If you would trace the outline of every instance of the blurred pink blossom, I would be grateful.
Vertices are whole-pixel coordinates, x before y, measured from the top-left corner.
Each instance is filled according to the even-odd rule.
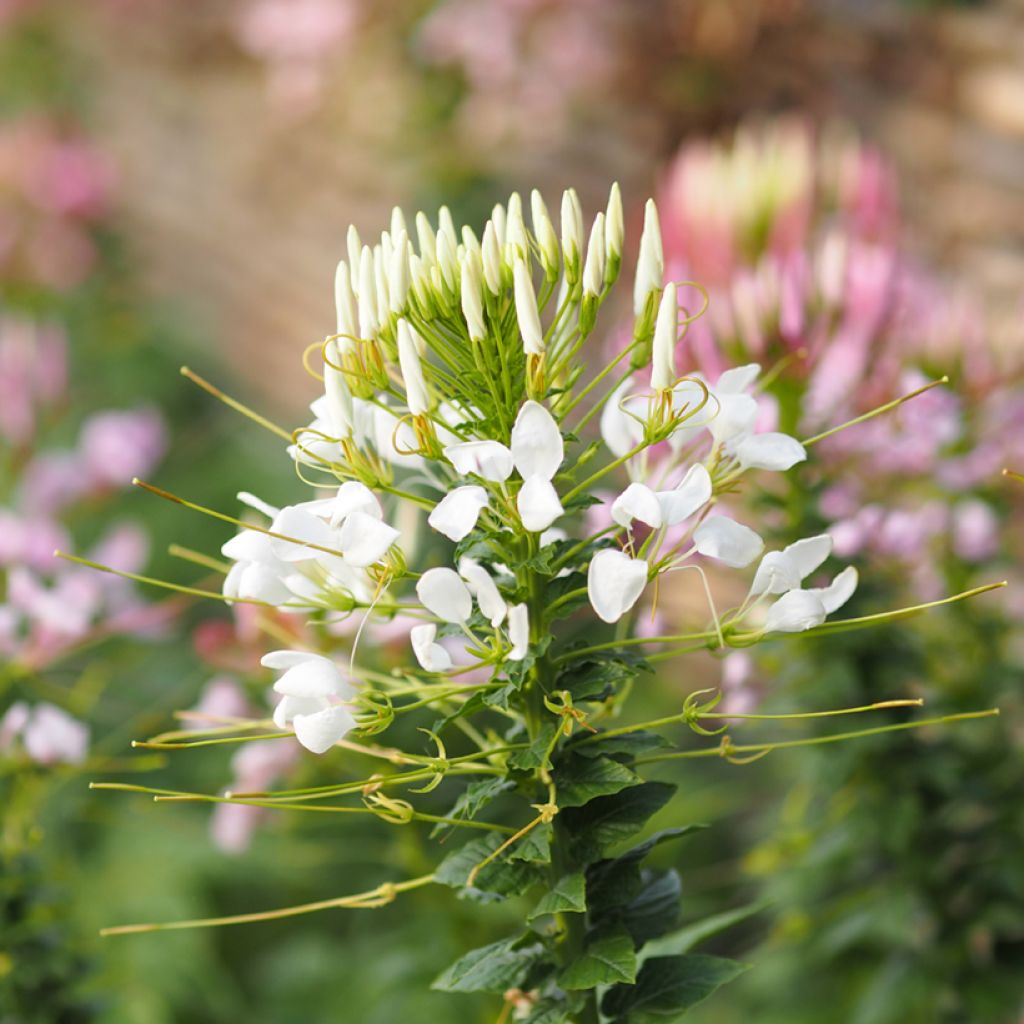
[[[10,749],[16,739],[20,739],[22,745],[29,758],[42,765],[52,765],[57,763],[82,764],[88,753],[89,732],[87,727],[57,706],[45,702],[31,707],[20,701],[11,706],[0,722],[0,749]]]
[[[167,442],[165,426],[160,416],[153,410],[139,409],[128,411],[107,411],[94,414],[84,424],[79,438],[78,453],[84,473],[99,487],[126,487],[135,476],[145,476],[164,454]]]

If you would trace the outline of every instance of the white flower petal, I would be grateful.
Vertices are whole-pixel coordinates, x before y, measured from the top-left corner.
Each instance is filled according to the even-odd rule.
[[[295,715],[308,715],[316,713],[324,708],[324,701],[319,698],[301,698],[285,695],[275,707],[272,717],[273,722],[280,729],[284,730],[289,728]]]
[[[357,510],[346,517],[340,529],[338,541],[346,561],[352,566],[362,568],[372,565],[380,560],[399,536],[399,531],[371,515]]]
[[[764,632],[801,632],[819,625],[825,621],[826,609],[820,598],[811,592],[802,590],[791,590],[775,602],[768,611],[764,626]]]
[[[743,438],[734,448],[734,454],[745,468],[749,468],[776,471],[784,471],[807,459],[806,450],[800,442],[788,435],[777,432],[768,432]]]
[[[512,453],[506,446],[497,441],[486,440],[455,443],[444,448],[443,452],[461,476],[474,474],[493,482],[502,482],[508,478],[513,468]]]
[[[524,528],[531,532],[540,533],[548,529],[557,518],[565,512],[553,484],[547,479],[537,476],[528,476],[517,496],[517,506]]]
[[[633,482],[612,503],[610,514],[613,521],[628,529],[634,519],[654,529],[662,526],[663,510],[659,498],[651,489],[642,483]]]
[[[751,589],[751,594],[757,596],[765,593],[780,594],[799,588],[802,577],[796,562],[786,551],[774,551],[766,554],[758,567]]]
[[[588,595],[596,614],[607,623],[615,623],[634,606],[647,584],[649,567],[646,561],[631,558],[619,550],[607,549],[597,553],[591,561],[588,571]]]
[[[507,656],[509,661],[520,661],[525,658],[529,650],[529,618],[527,605],[522,603],[512,606],[508,611],[508,627],[509,637],[512,647]]]
[[[663,519],[666,525],[676,525],[688,518],[706,504],[712,496],[713,488],[711,477],[704,465],[698,463],[691,467],[684,478],[673,490],[657,492],[657,498],[661,506]]]
[[[303,747],[315,754],[322,754],[332,747],[357,725],[349,710],[341,706],[332,706],[310,715],[298,714],[293,717],[292,725],[296,738]]]
[[[274,691],[282,695],[307,699],[322,698],[345,695],[350,691],[338,667],[329,659],[322,657],[315,657],[295,665],[287,670],[274,684]]]
[[[739,367],[731,368],[721,374],[716,383],[715,388],[718,392],[732,394],[740,394],[746,392],[755,382],[761,371],[761,366],[755,362]]]
[[[427,520],[430,526],[451,540],[457,542],[465,538],[474,528],[481,512],[488,504],[488,493],[482,486],[468,485],[456,488],[447,494],[430,513]]]
[[[358,481],[350,480],[341,484],[334,499],[332,499],[331,525],[336,527],[351,513],[358,511],[378,519],[382,519],[383,513],[379,500],[366,485]]]
[[[237,493],[236,497],[242,503],[253,509],[261,512],[270,519],[274,518],[280,510],[276,507],[269,504],[250,492],[242,491]]]
[[[724,443],[752,432],[757,418],[758,409],[756,400],[745,394],[722,393],[715,389],[708,404],[711,410],[711,418],[708,426],[716,443]]]
[[[467,584],[471,593],[476,600],[481,612],[494,628],[498,627],[505,618],[507,606],[499,591],[495,582],[487,570],[472,558],[464,557],[459,561],[459,572]]]
[[[748,565],[762,553],[763,541],[753,530],[724,516],[717,516],[703,522],[694,533],[694,541],[698,552],[703,555],[717,559],[734,568],[741,568]]]
[[[472,612],[472,596],[464,582],[454,570],[446,567],[436,567],[425,572],[418,582],[416,588],[417,594],[422,604],[433,614],[445,622],[462,623],[469,619]]]
[[[239,563],[242,567],[236,582],[237,592],[233,596],[249,600],[259,600],[278,607],[288,602],[292,596],[280,571],[275,567],[257,563]]]
[[[679,333],[679,323],[676,287],[673,282],[665,286],[661,298],[656,323],[652,348],[651,389],[658,391],[665,391],[672,388],[676,380],[675,361],[675,350]]]
[[[628,404],[627,397],[632,386],[632,378],[627,378],[616,389],[605,403],[601,413],[600,426],[602,438],[612,454],[619,458],[623,457],[637,446],[643,435],[643,424],[624,410],[623,403]]]
[[[244,529],[222,545],[221,552],[225,557],[237,561],[252,561],[257,562],[276,561],[271,545],[272,538],[260,531]]]
[[[824,588],[812,588],[807,591],[820,599],[828,614],[832,614],[848,602],[856,590],[859,579],[858,573],[855,567],[850,566],[837,575],[830,585]]]
[[[444,672],[452,667],[452,660],[448,651],[435,641],[437,632],[437,624],[427,623],[414,626],[410,632],[410,639],[416,659],[423,669],[430,672]]]
[[[332,530],[324,520],[305,509],[298,506],[285,506],[271,524],[273,532],[284,535],[295,540],[285,540],[279,537],[272,537],[270,546],[275,557],[288,562],[300,561],[314,557],[316,549],[304,546],[309,543],[324,547],[332,547],[334,540]]]
[[[832,552],[833,548],[833,538],[828,533],[796,541],[785,548],[785,552],[794,562],[798,569],[801,581],[822,565]]]
[[[321,658],[321,656],[310,652],[291,650],[278,650],[266,653],[260,660],[260,664],[265,667],[276,670],[285,670],[308,661]]]
[[[523,479],[534,475],[550,481],[556,474],[564,458],[564,445],[562,436],[557,424],[549,411],[536,401],[528,400],[522,407],[518,415],[511,434],[511,452],[514,465]]]

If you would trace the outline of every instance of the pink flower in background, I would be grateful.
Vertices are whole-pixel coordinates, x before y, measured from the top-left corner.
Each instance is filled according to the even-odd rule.
[[[67,374],[66,345],[63,334],[58,328],[22,318],[8,316],[0,318],[0,435],[12,444],[23,445],[32,437],[40,413],[62,397],[66,386]]]
[[[87,727],[57,706],[45,702],[32,707],[19,701],[10,707],[0,722],[0,751],[7,751],[13,748],[15,741],[19,739],[28,758],[42,765],[51,765],[59,763],[82,764],[88,754],[89,732]]]
[[[145,476],[164,454],[167,442],[165,426],[160,416],[152,410],[139,409],[130,411],[108,411],[94,414],[85,422],[80,435],[78,450],[83,473],[98,487],[126,487],[135,476]]]

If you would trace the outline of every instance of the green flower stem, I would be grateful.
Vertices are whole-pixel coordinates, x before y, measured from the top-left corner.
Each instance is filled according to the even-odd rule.
[[[961,713],[910,722],[892,724],[868,729],[802,739],[759,744],[734,745],[727,740],[717,747],[686,751],[678,751],[637,758],[635,764],[645,764],[673,760],[713,757],[729,757],[748,754],[763,755],[774,751],[841,742],[883,734],[997,716],[1001,713],[997,707],[981,711]]]
[[[563,411],[563,419],[569,415],[579,404],[587,398],[590,393],[604,381],[620,362],[630,354],[637,346],[637,342],[633,342],[623,349],[621,353],[595,376],[571,401]],[[600,409],[607,399],[606,395],[604,400],[594,405],[594,409]],[[631,373],[625,374],[616,384],[617,388]],[[593,408],[587,412],[588,417],[593,415]]]
[[[386,883],[364,893],[314,902],[270,911],[250,913],[228,917],[200,919],[162,923],[118,926],[101,930],[100,935],[106,937],[118,935],[222,926],[272,920],[337,908],[370,909],[390,903],[396,895],[435,883],[434,875],[430,874],[399,883]]]
[[[624,647],[654,645],[665,643],[679,643],[698,640],[705,641],[715,641],[717,637],[716,631],[706,631],[702,633],[656,636],[658,637],[625,637],[569,651],[554,660],[556,666],[579,657],[608,650],[615,650]],[[698,645],[696,649],[707,647],[709,645],[705,642]]]

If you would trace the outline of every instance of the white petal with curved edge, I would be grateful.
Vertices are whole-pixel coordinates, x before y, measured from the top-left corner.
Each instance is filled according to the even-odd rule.
[[[467,485],[456,488],[447,494],[430,513],[427,520],[430,526],[451,540],[457,542],[465,538],[474,528],[481,512],[488,504],[488,493],[483,487],[476,485]]]
[[[324,700],[316,698],[301,698],[286,695],[279,701],[274,710],[272,717],[273,722],[281,729],[288,729],[293,718],[297,715],[315,714],[324,708]]]
[[[651,388],[656,391],[666,391],[672,388],[676,381],[675,352],[679,334],[679,324],[678,307],[675,283],[669,283],[663,290],[657,315],[652,350]]]
[[[832,552],[833,548],[833,539],[828,533],[802,539],[785,547],[785,552],[795,563],[799,572],[801,581],[822,565]]]
[[[525,658],[529,650],[529,618],[527,604],[518,604],[511,607],[508,612],[508,627],[509,637],[512,647],[507,656],[510,661],[520,661]]]
[[[298,506],[285,506],[273,521],[270,528],[273,532],[284,535],[295,540],[286,540],[279,537],[270,537],[272,553],[282,561],[293,562],[314,557],[317,549],[306,546],[306,544],[315,544],[321,547],[334,547],[334,533],[325,521],[307,510]]]
[[[711,418],[708,426],[716,442],[723,443],[750,433],[754,428],[758,411],[757,402],[747,394],[736,394],[714,390],[708,404],[711,408]]]
[[[744,468],[760,469],[772,471],[784,471],[807,459],[806,449],[800,442],[788,435],[776,432],[768,432],[743,438],[734,448],[734,454]]]
[[[703,464],[694,464],[683,479],[674,489],[656,493],[661,507],[665,525],[676,525],[693,515],[710,500],[713,492],[713,486],[710,475]]]
[[[292,726],[299,743],[308,750],[316,754],[325,753],[357,725],[349,710],[341,706],[333,706],[309,715],[294,715]]]
[[[703,555],[717,559],[734,568],[741,568],[748,565],[761,554],[764,545],[759,535],[749,528],[724,516],[717,516],[707,520],[698,527],[694,533],[694,541],[698,552]]]
[[[351,480],[341,484],[332,503],[331,526],[337,526],[350,514],[357,511],[381,520],[383,513],[379,500],[367,486],[359,481]]]
[[[238,561],[255,561],[262,562],[276,559],[271,546],[272,538],[260,531],[244,529],[223,544],[220,550],[225,557]]]
[[[766,554],[757,569],[750,593],[755,596],[766,593],[773,594],[783,594],[790,590],[799,588],[802,577],[796,562],[786,551],[774,551]]]
[[[557,424],[550,412],[536,401],[528,400],[521,408],[511,433],[511,452],[514,465],[524,480],[531,476],[537,476],[549,481],[555,476],[564,458],[564,442]]]
[[[718,379],[715,387],[717,391],[729,394],[738,394],[746,392],[753,384],[761,372],[761,366],[755,362],[739,367],[735,367],[723,372]]]
[[[858,570],[854,566],[849,566],[836,576],[830,585],[824,588],[811,588],[808,592],[818,597],[824,606],[828,614],[832,614],[848,602],[856,590],[859,580]]]
[[[340,529],[338,541],[347,563],[358,568],[365,568],[381,560],[399,536],[399,531],[379,519],[360,511],[354,511],[346,517]]]
[[[452,660],[448,651],[443,647],[435,642],[438,627],[432,623],[416,625],[410,632],[410,639],[416,659],[423,669],[430,672],[444,672],[452,667]]]
[[[426,571],[417,583],[416,590],[422,604],[433,614],[445,622],[456,623],[466,622],[472,613],[472,597],[464,582],[454,570],[446,567],[438,567]]]
[[[607,623],[615,623],[634,606],[646,586],[648,578],[648,562],[631,558],[619,550],[607,549],[597,553],[591,561],[588,571],[588,595],[596,614]]]
[[[655,529],[662,525],[663,511],[659,498],[649,487],[641,483],[633,482],[612,503],[610,515],[613,521],[628,529],[634,520],[638,520],[648,526]]]
[[[530,476],[525,481],[517,497],[517,506],[524,528],[531,532],[539,533],[547,530],[558,517],[563,514],[564,510],[553,484],[547,479],[537,476]]]
[[[823,623],[826,617],[826,609],[820,598],[811,592],[802,590],[791,590],[776,601],[768,611],[763,629],[766,633],[775,632],[802,632]]]
[[[241,491],[236,494],[237,499],[242,503],[255,510],[259,511],[271,519],[277,515],[280,509],[269,504],[250,492],[245,491]]]
[[[642,439],[644,427],[641,421],[628,413],[623,407],[630,404],[628,397],[632,384],[632,378],[627,378],[615,390],[605,403],[600,416],[600,432],[605,443],[614,456],[621,458],[634,449]]]
[[[492,440],[455,443],[444,448],[443,452],[460,475],[476,474],[491,482],[502,482],[509,477],[513,469],[512,453],[505,445]]]
[[[264,667],[277,670],[285,670],[308,661],[323,657],[310,652],[291,650],[278,650],[266,653],[259,662]]]
[[[282,578],[281,572],[277,567],[256,563],[238,563],[244,566],[237,579],[237,597],[265,602],[277,608],[291,600],[292,594],[286,582],[287,577]]]
[[[472,558],[464,557],[459,562],[459,572],[467,584],[471,593],[476,600],[480,611],[493,627],[499,626],[506,616],[507,604],[502,597],[493,578],[487,570]]]
[[[283,695],[301,698],[323,698],[340,695],[348,689],[337,666],[327,658],[318,657],[290,667],[274,684],[274,691]]]

